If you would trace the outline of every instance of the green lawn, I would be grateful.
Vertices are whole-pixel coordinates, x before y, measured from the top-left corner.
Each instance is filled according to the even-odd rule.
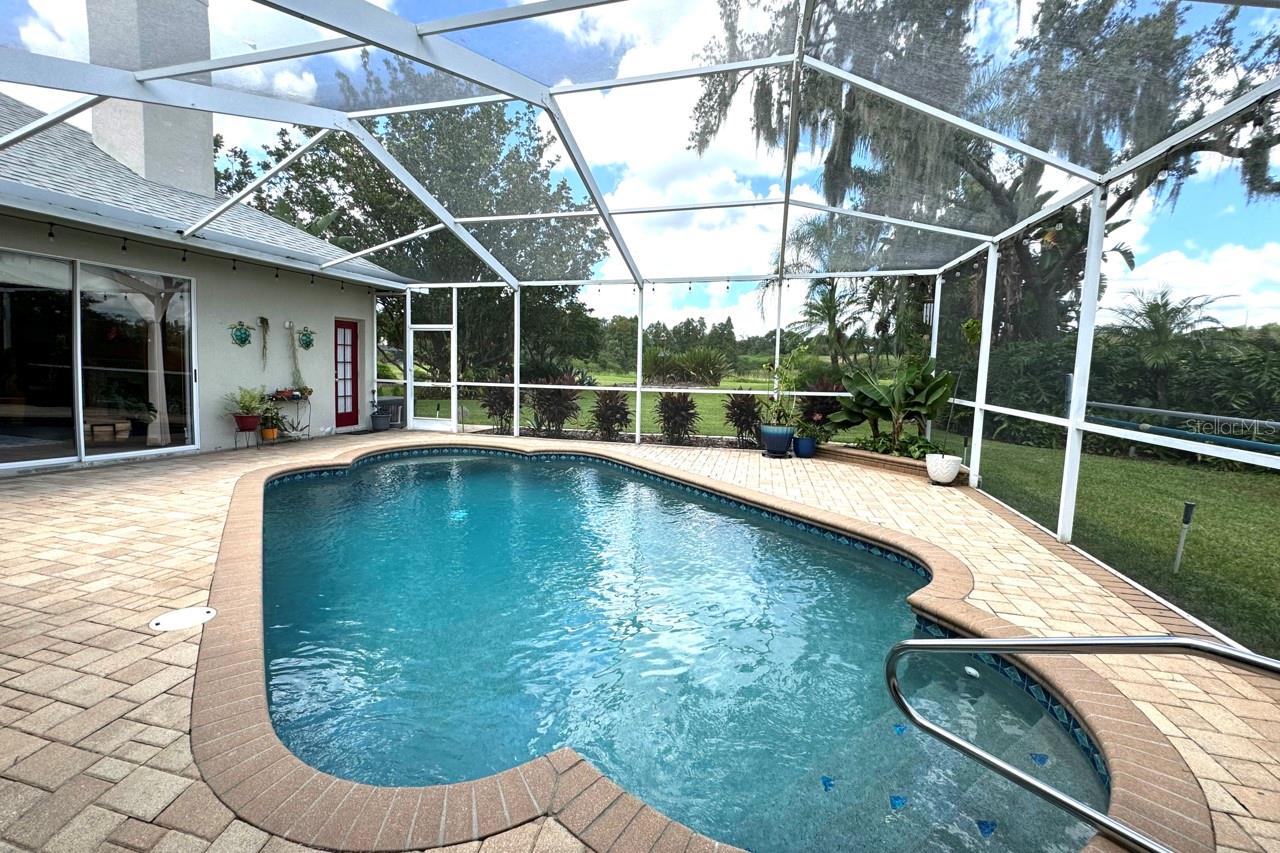
[[[1081,460],[1073,543],[1247,646],[1263,654],[1280,657],[1280,509],[1280,474],[1257,468],[1233,472],[1204,465],[1084,454]],[[1052,529],[1056,527],[1063,451],[986,441],[982,456],[983,489]],[[1198,505],[1179,573],[1172,572],[1184,501],[1193,501]]]
[[[772,379],[766,374],[752,375],[741,375],[735,374],[725,377],[717,387],[736,389],[761,390],[768,391],[772,389]],[[614,373],[592,370],[591,373],[599,386],[635,386],[635,373]]]

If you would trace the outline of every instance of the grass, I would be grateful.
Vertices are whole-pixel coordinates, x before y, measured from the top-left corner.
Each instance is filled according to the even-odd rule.
[[[1237,471],[1178,462],[1083,454],[1072,543],[1252,649],[1269,656],[1280,656],[1280,490],[1280,474],[1257,468]],[[1056,525],[1064,451],[987,441],[982,455],[983,489],[1053,530]],[[1198,504],[1181,566],[1175,575],[1172,568],[1185,500]]]
[[[772,378],[762,373],[757,375],[736,374],[727,376],[719,383],[719,387],[741,390],[755,390],[768,391],[772,390]],[[603,372],[592,370],[591,373],[595,380],[597,385],[622,387],[635,385],[635,373],[617,373]]]

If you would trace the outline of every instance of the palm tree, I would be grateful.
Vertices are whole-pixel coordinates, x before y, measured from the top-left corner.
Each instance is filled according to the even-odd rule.
[[[1208,327],[1221,327],[1221,323],[1215,318],[1206,314],[1206,309],[1225,296],[1212,297],[1207,295],[1192,296],[1175,301],[1168,287],[1164,287],[1150,296],[1139,290],[1131,291],[1135,304],[1114,309],[1120,320],[1117,330],[1120,338],[1135,348],[1139,358],[1151,374],[1157,403],[1160,408],[1168,408],[1170,376],[1193,332]]]
[[[861,325],[859,295],[853,287],[841,288],[836,279],[817,279],[810,283],[806,299],[801,309],[801,318],[788,327],[807,336],[825,334],[830,361],[833,368],[839,369],[843,361],[848,361],[850,340],[849,330],[856,324]]]

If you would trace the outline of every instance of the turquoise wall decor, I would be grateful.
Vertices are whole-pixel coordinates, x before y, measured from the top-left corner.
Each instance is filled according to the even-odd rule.
[[[314,345],[316,332],[305,325],[298,333],[298,342],[300,347],[305,350],[310,350]]]
[[[229,325],[232,342],[239,347],[244,347],[251,343],[252,337],[252,327],[248,326],[242,321],[238,321]]]

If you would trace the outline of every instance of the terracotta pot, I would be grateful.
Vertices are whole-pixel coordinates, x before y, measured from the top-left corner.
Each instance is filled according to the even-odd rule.
[[[237,430],[243,432],[247,432],[256,431],[260,425],[261,419],[261,415],[255,415],[233,414]]]
[[[279,429],[274,427],[262,427],[261,432],[262,438],[267,441],[274,441],[278,439],[279,433]]]

